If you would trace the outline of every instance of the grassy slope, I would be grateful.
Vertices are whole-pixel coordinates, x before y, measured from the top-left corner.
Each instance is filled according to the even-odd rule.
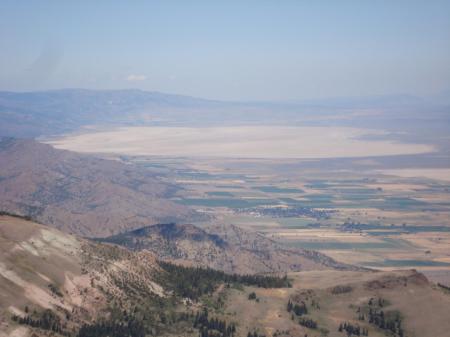
[[[398,310],[404,318],[403,322],[406,329],[406,336],[426,337],[445,336],[450,328],[450,324],[447,314],[450,309],[450,295],[432,285],[421,275],[412,271],[386,272],[315,271],[292,274],[295,286],[291,289],[261,289],[248,287],[244,291],[232,290],[227,294],[226,306],[223,311],[225,316],[239,318],[241,331],[244,336],[245,331],[254,329],[269,336],[278,331],[290,330],[286,336],[317,336],[326,335],[332,337],[343,337],[347,335],[337,331],[340,323],[345,321],[355,323],[369,328],[369,336],[385,336],[385,333],[367,322],[358,321],[357,307],[366,305],[369,299],[381,297],[387,300],[390,304],[384,308],[385,311]],[[305,301],[310,312],[306,317],[311,318],[318,322],[319,329],[315,330],[307,329],[299,325],[296,320],[292,321],[286,307],[289,298]],[[332,294],[331,289],[337,285],[350,285],[354,289],[350,292],[341,294]],[[247,300],[247,295],[254,290],[260,302]],[[312,298],[321,308],[315,310],[311,305]]]

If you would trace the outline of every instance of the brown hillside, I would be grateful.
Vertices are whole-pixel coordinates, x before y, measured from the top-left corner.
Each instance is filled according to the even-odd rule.
[[[188,209],[167,199],[174,189],[172,185],[162,182],[161,178],[149,171],[115,161],[99,159],[93,157],[55,149],[48,145],[28,140],[2,139],[0,143],[0,210],[29,215],[41,222],[53,226],[66,232],[91,237],[106,236],[150,224],[171,221],[187,217],[192,214]]]
[[[161,259],[183,264],[189,264],[221,270],[230,273],[250,274],[257,273],[284,273],[294,271],[332,269],[350,270],[358,268],[337,262],[321,253],[301,249],[287,248],[262,235],[244,230],[234,225],[218,226],[202,229],[190,224],[175,224],[171,223],[149,226],[106,238],[104,241],[122,245],[133,250],[149,250]]]

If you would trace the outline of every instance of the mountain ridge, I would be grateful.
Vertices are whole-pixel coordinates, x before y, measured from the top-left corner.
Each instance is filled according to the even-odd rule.
[[[386,129],[392,131],[407,131],[415,134],[422,133],[421,122],[426,121],[439,132],[443,122],[448,122],[448,102],[441,99],[424,99],[410,95],[385,95],[361,97],[344,97],[294,101],[228,101],[199,98],[190,96],[135,89],[111,90],[77,89],[61,89],[57,90],[22,92],[10,92],[0,91],[0,136],[9,136],[25,138],[48,137],[57,136],[94,127],[107,128],[125,126],[198,126],[251,124],[255,125],[268,124],[289,125],[317,125],[342,126]],[[408,125],[403,124],[406,119]]]
[[[314,251],[286,247],[260,234],[247,231],[233,225],[222,226],[218,225],[204,228],[200,228],[191,224],[176,224],[172,223],[153,225],[122,233],[106,238],[99,239],[97,241],[117,244],[135,251],[149,250],[160,259],[180,264],[207,267],[224,271],[228,273],[248,274],[281,273],[298,271],[330,269],[345,270],[363,270],[361,268],[339,263],[325,255]]]

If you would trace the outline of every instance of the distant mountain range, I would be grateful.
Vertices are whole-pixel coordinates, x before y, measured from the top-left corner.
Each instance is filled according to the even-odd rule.
[[[48,135],[71,131],[86,125],[109,125],[142,123],[152,119],[154,114],[163,112],[169,109],[187,109],[192,108],[215,107],[215,102],[183,96],[133,90],[100,91],[76,89],[18,93],[12,92],[0,92],[0,135],[20,137],[34,137],[42,135]]]
[[[65,89],[36,92],[0,92],[0,136],[9,136],[26,138],[43,136],[47,137],[94,127],[102,128],[107,127],[142,125],[171,125],[196,126],[254,124],[268,124],[350,126],[358,127],[377,128],[400,133],[399,137],[403,137],[401,132],[411,133],[404,138],[428,139],[447,132],[450,119],[450,102],[439,95],[431,99],[424,99],[409,95],[398,95],[344,98],[281,102],[231,102],[203,99],[186,96],[136,90],[101,90]]]

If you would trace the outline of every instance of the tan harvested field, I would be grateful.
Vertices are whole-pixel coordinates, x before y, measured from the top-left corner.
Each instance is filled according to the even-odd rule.
[[[421,209],[412,209],[407,211],[401,210],[380,209],[372,208],[341,208],[339,211],[339,217],[341,221],[349,218],[355,221],[364,222],[368,220],[372,220],[379,221],[385,224],[400,224],[405,223],[417,225],[427,224],[428,225],[437,225],[450,226],[450,218],[447,213],[438,211],[436,212],[424,211]]]
[[[345,127],[294,127],[241,126],[237,127],[207,127],[203,128],[183,127],[125,127],[107,131],[101,131],[67,136],[50,142],[54,147],[81,152],[116,153],[131,155],[153,155],[179,157],[209,157],[248,158],[315,158],[358,157],[424,153],[434,151],[433,146],[422,144],[407,144],[389,141],[373,141],[363,140],[359,137],[370,135],[380,135],[380,131],[367,130]]]
[[[412,267],[407,265],[402,266],[398,265],[394,266],[382,266],[384,260],[429,261],[448,263],[448,267],[443,265],[439,267],[422,265],[414,267],[420,271],[431,270],[435,270],[450,271],[450,233],[436,233],[426,232],[391,236],[387,235],[381,236],[374,236],[367,234],[344,232],[332,229],[322,228],[324,229],[295,229],[291,230],[281,229],[273,229],[266,232],[268,236],[287,243],[295,243],[297,246],[302,247],[302,243],[309,247],[317,246],[322,252],[341,262],[365,266],[372,268],[376,262],[376,269],[386,270],[390,270],[402,268],[407,269]],[[441,281],[445,284],[450,283],[450,277],[444,280],[444,275],[449,276],[445,273],[440,276]],[[319,248],[326,247],[328,242],[330,247],[337,246],[336,248]],[[345,245],[346,247],[339,249],[339,244]],[[389,244],[386,244],[386,238],[390,239]]]
[[[445,168],[441,169],[428,169],[424,168],[418,169],[410,168],[412,169],[399,169],[381,170],[378,172],[385,174],[396,176],[405,177],[419,177],[433,179],[441,180],[450,181],[450,169]]]

